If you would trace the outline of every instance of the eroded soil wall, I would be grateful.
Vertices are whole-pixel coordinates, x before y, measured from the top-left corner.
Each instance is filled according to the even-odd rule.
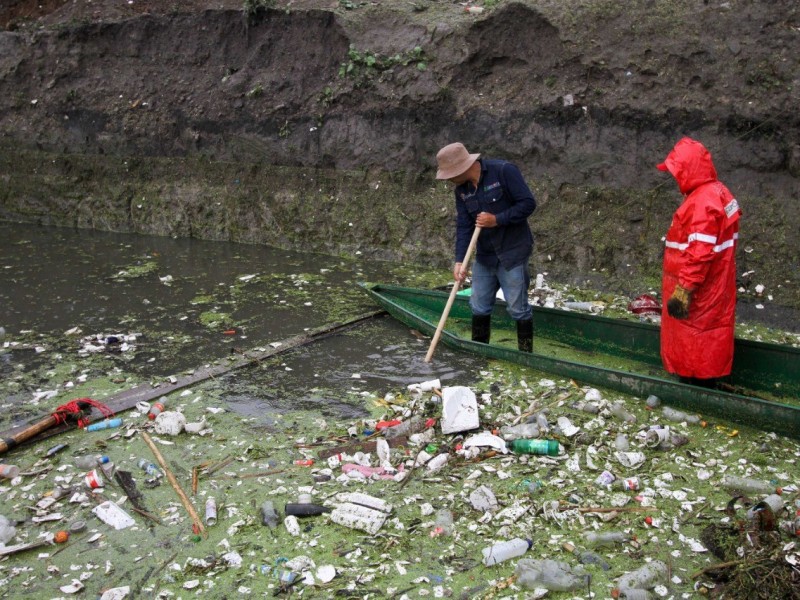
[[[620,285],[656,285],[663,235],[680,197],[673,181],[653,168],[682,134],[699,138],[712,150],[722,180],[735,192],[745,212],[738,269],[770,287],[776,302],[800,306],[798,263],[800,128],[795,109],[800,85],[798,8],[790,2],[635,3],[624,10],[611,2],[527,2],[503,2],[477,19],[431,1],[421,12],[392,3],[353,11],[293,5],[248,15],[240,10],[201,10],[205,2],[188,3],[184,12],[112,15],[108,3],[95,2],[92,12],[79,12],[81,3],[67,4],[28,26],[0,33],[0,140],[0,218],[50,224],[254,242],[447,265],[450,260],[453,210],[448,186],[433,182],[433,158],[439,146],[457,139],[485,155],[514,160],[529,179],[541,205],[531,222],[537,237],[536,268],[576,280],[598,276]]]

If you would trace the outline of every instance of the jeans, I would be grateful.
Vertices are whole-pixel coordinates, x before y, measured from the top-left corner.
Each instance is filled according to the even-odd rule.
[[[512,319],[516,321],[530,319],[532,315],[531,307],[528,301],[528,290],[530,279],[527,261],[509,270],[504,269],[499,263],[494,267],[487,267],[476,261],[472,269],[472,291],[470,302],[473,315],[487,315],[491,314],[496,298],[497,289],[502,289],[507,303],[507,310]]]

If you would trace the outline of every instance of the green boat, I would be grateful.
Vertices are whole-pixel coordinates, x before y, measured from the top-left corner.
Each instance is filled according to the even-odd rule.
[[[607,388],[644,398],[656,394],[664,403],[708,417],[714,417],[800,439],[800,349],[784,345],[736,339],[733,373],[718,390],[701,388],[681,383],[663,370],[660,355],[659,327],[651,324],[571,311],[534,307],[534,353],[519,352],[516,348],[516,329],[503,304],[499,301],[492,316],[492,343],[484,344],[471,341],[471,314],[468,297],[456,297],[440,340],[447,346],[492,358],[509,361],[585,384]],[[449,297],[449,293],[395,286],[362,284],[362,288],[395,318],[425,334],[433,336]]]

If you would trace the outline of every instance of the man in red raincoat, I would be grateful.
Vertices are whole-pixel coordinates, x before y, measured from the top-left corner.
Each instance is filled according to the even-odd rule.
[[[666,370],[679,376],[684,383],[713,387],[717,379],[730,374],[733,360],[736,293],[735,257],[741,212],[738,203],[726,186],[719,181],[710,153],[700,142],[684,136],[675,146],[658,169],[672,174],[685,198],[674,215],[667,234],[663,266],[662,294],[666,301],[662,310],[661,341],[661,356]]]

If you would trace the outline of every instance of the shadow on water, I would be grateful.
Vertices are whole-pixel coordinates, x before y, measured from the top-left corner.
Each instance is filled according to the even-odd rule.
[[[20,341],[20,346],[3,348],[0,340],[0,378],[17,382],[6,386],[0,380],[0,394],[17,404],[38,388],[48,389],[64,382],[53,378],[89,371],[89,379],[111,372],[146,380],[181,373],[238,351],[260,347],[329,323],[338,322],[378,307],[355,285],[360,281],[404,282],[409,269],[387,262],[349,259],[287,251],[261,246],[0,223],[0,325],[6,329],[5,341]],[[280,362],[244,370],[225,378],[225,393],[232,406],[243,415],[267,414],[272,410],[320,408],[328,415],[363,415],[363,391],[381,395],[404,388],[408,383],[434,378],[466,384],[465,375],[477,369],[476,359],[439,347],[433,368],[423,361],[429,339],[417,340],[405,327],[387,317],[280,356]],[[130,351],[81,354],[88,337],[101,338],[116,334],[139,334]]]

